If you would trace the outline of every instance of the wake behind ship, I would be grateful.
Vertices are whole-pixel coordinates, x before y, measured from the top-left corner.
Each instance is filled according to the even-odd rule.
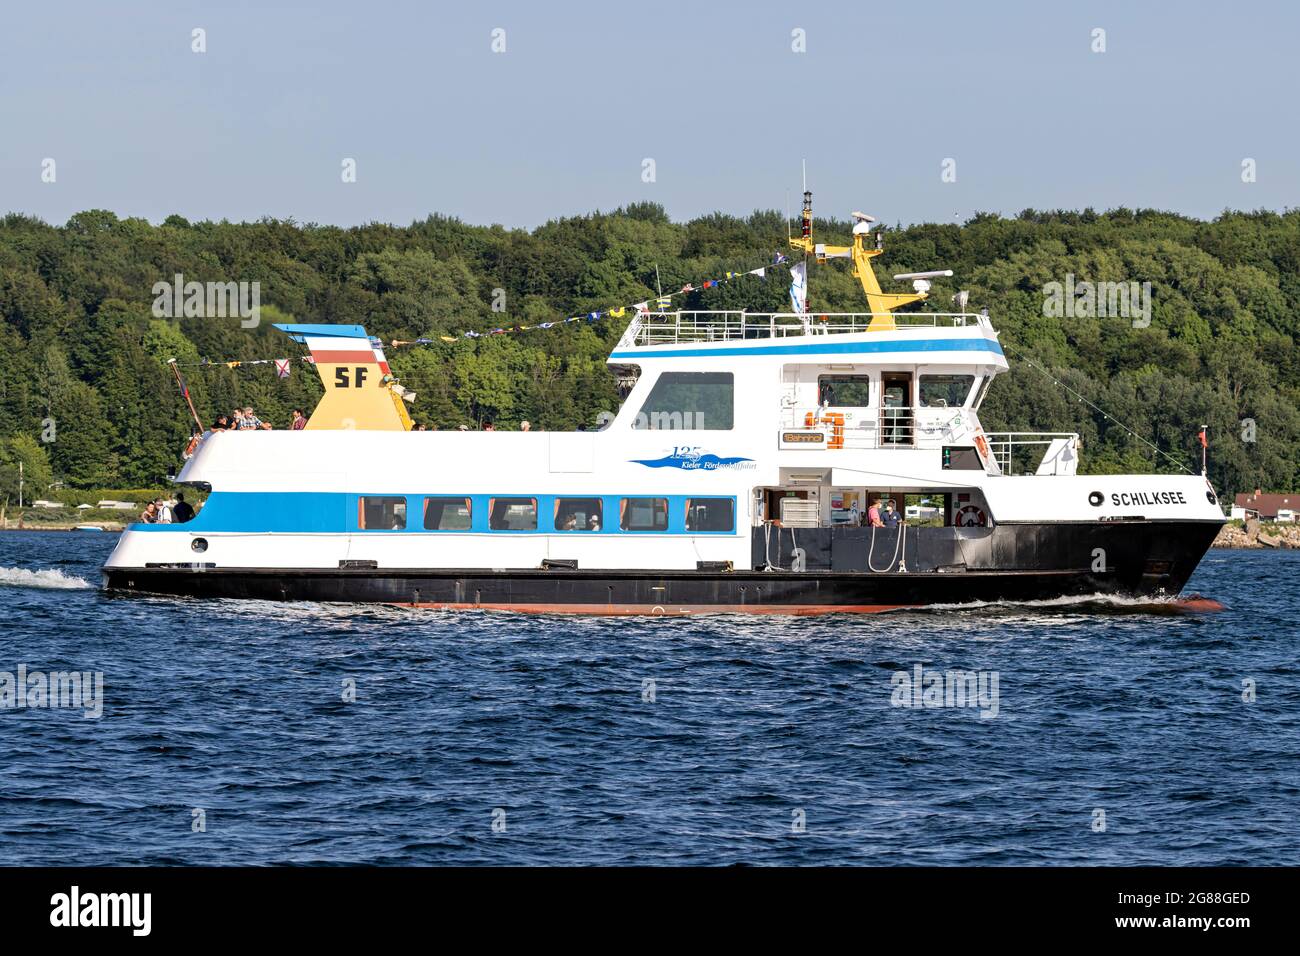
[[[821,260],[850,258],[870,311],[844,314],[637,311],[607,362],[630,390],[612,423],[599,432],[414,432],[379,344],[357,326],[277,325],[309,349],[327,390],[304,431],[205,432],[176,480],[210,492],[201,513],[185,524],[132,524],[102,569],[110,590],[204,597],[389,603],[404,606],[609,614],[868,612],[937,604],[1097,595],[1177,596],[1225,521],[1213,489],[1200,475],[1079,475],[1077,434],[986,433],[977,414],[993,378],[1009,368],[988,314],[893,311],[925,298],[930,274],[912,274],[915,294],[882,293],[871,268],[870,217],[860,216],[849,248],[812,243],[807,195],[803,235],[791,243]],[[861,525],[876,500],[893,503],[908,519],[893,527]]]

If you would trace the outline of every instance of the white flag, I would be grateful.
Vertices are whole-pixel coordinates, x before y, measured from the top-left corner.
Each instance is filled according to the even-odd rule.
[[[803,262],[791,267],[792,281],[789,292],[793,310],[797,313],[807,313],[807,279],[806,266]]]

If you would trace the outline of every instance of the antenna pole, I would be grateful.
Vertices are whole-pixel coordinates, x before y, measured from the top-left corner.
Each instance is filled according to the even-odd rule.
[[[805,240],[804,247],[805,309],[810,295],[810,279],[808,267],[808,241],[811,237],[812,221],[812,193],[807,189],[806,172],[806,157],[802,162],[803,202],[801,229],[801,238]]]

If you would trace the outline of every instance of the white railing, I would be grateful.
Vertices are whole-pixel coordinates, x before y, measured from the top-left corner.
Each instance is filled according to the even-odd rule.
[[[841,424],[828,419],[825,410],[787,409],[782,416],[782,432],[821,431],[827,439],[815,447],[867,450],[884,449],[934,448],[955,441],[952,410],[929,407],[891,407],[882,409],[863,410],[862,418]],[[800,442],[784,442],[788,447],[801,447]],[[813,425],[808,424],[808,414],[816,416]],[[946,412],[940,419],[934,412]]]
[[[860,332],[866,332],[874,320],[891,321],[896,329],[966,327],[989,323],[986,317],[971,313],[754,313],[742,311],[678,311],[641,313],[633,318],[620,343],[623,347],[696,342],[707,342]]]
[[[1013,432],[990,432],[985,435],[992,454],[1004,475],[1016,474],[1017,460],[1026,457],[1015,454],[1019,450],[1041,446],[1043,453],[1033,466],[1035,474],[1044,475],[1074,474],[1078,463],[1079,433]]]

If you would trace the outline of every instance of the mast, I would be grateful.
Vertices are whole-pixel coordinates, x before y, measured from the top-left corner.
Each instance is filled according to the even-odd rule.
[[[869,331],[893,329],[895,325],[891,312],[895,309],[928,298],[928,292],[921,290],[911,293],[887,293],[883,291],[874,273],[870,260],[883,254],[883,235],[878,231],[875,248],[866,249],[865,238],[870,234],[873,217],[855,211],[852,215],[856,222],[853,228],[853,246],[831,246],[814,242],[812,235],[812,194],[805,185],[800,238],[789,240],[791,247],[803,250],[806,263],[808,252],[813,253],[816,264],[823,264],[830,258],[849,258],[853,261],[852,275],[859,280],[873,317],[868,327]]]

